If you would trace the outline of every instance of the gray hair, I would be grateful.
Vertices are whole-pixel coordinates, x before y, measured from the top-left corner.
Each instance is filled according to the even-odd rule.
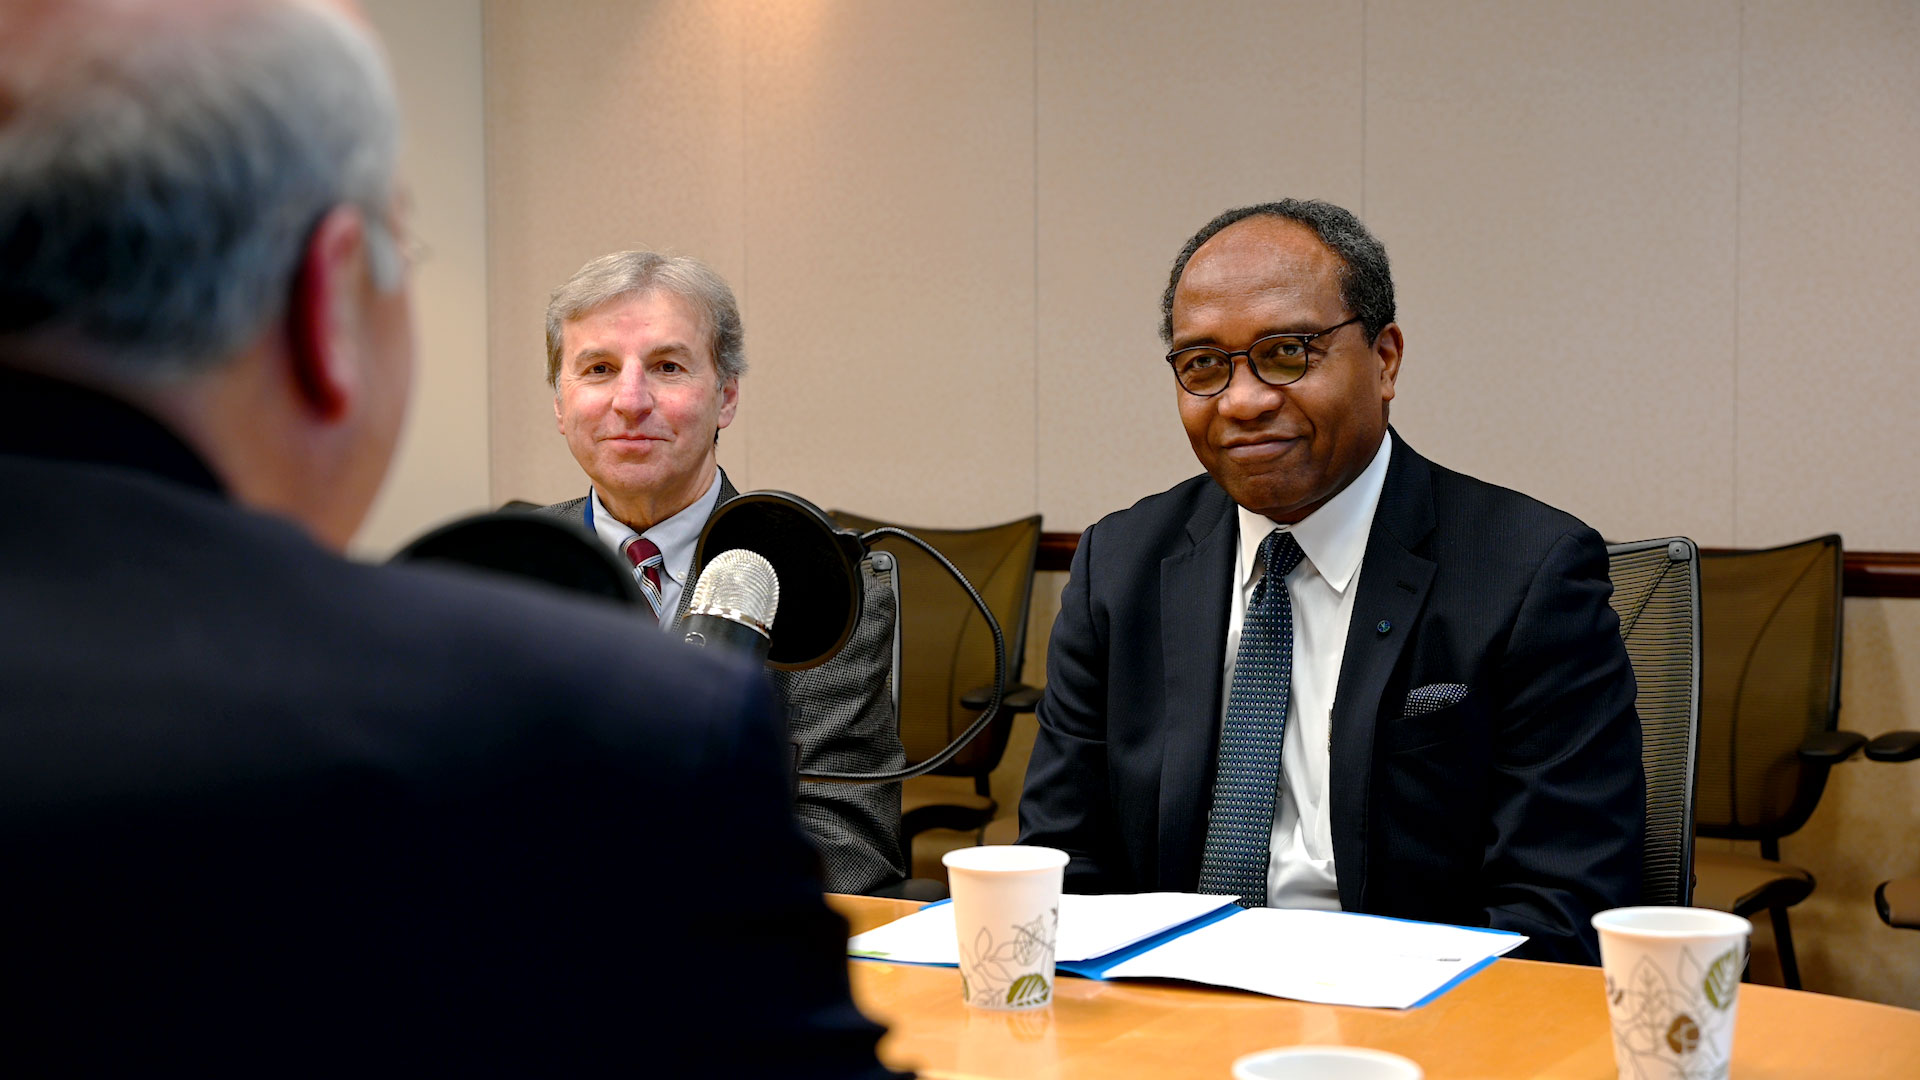
[[[734,293],[713,269],[691,256],[669,256],[647,251],[621,251],[590,260],[551,294],[546,315],[547,383],[556,388],[562,360],[564,326],[613,300],[660,291],[672,294],[694,304],[708,332],[710,348],[721,382],[746,374],[743,325]]]
[[[392,83],[376,43],[339,11],[307,1],[254,8],[148,33],[69,33],[73,50],[17,80],[0,76],[0,100],[14,97],[18,112],[0,115],[0,344],[16,349],[76,350],[95,358],[115,375],[150,381],[189,375],[219,366],[282,315],[311,230],[330,208],[350,203],[365,214],[372,278],[383,292],[399,287],[404,263],[387,225],[395,178],[399,122]]]
[[[1359,320],[1370,342],[1396,318],[1394,289],[1384,246],[1351,211],[1323,201],[1285,199],[1229,210],[1215,217],[1189,240],[1176,258],[1162,299],[1160,332],[1164,344],[1172,343],[1172,308],[1177,287],[1188,263],[1197,250],[1220,231],[1246,218],[1261,216],[1289,220],[1307,227],[1342,260],[1341,288],[1343,302]]]

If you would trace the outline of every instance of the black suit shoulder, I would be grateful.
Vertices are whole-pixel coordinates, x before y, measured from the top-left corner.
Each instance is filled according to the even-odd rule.
[[[9,999],[28,1004],[7,1023],[16,1061],[58,1054],[66,1067],[138,1072],[161,1060],[249,1072],[301,1045],[308,1069],[377,1049],[390,1060],[461,1073],[640,1065],[671,1073],[709,1063],[729,1001],[767,1026],[748,1052],[756,1069],[808,1062],[810,1075],[875,1075],[874,1030],[847,999],[843,925],[822,902],[809,853],[788,815],[784,753],[769,690],[757,672],[685,654],[616,608],[449,569],[355,565],[322,550],[291,524],[135,470],[0,456],[0,484],[20,512],[0,518],[0,744],[0,852],[20,886],[0,897]],[[767,966],[768,977],[738,984],[740,966]]]
[[[1188,525],[1201,510],[1224,512],[1231,509],[1231,502],[1209,475],[1202,473],[1163,491],[1143,497],[1127,508],[1109,513],[1089,528],[1100,530],[1103,535],[1140,536],[1161,536],[1184,533]]]
[[[1170,554],[1185,549],[1211,532],[1221,518],[1234,514],[1234,505],[1228,495],[1207,474],[1198,475],[1156,494],[1146,496],[1129,507],[1104,516],[1083,532],[1079,545],[1087,554],[1075,566],[1090,575],[1099,574],[1097,566],[1131,566],[1141,563],[1155,564]],[[1088,586],[1098,588],[1098,584],[1089,579]]]
[[[1529,550],[1548,547],[1562,536],[1593,531],[1576,516],[1525,494],[1440,466],[1420,457],[1402,444],[1399,450],[1419,459],[1429,470],[1438,527],[1449,532],[1479,536],[1485,542],[1526,544]]]
[[[1607,582],[1605,543],[1598,533],[1575,516],[1532,497],[1428,462],[1403,445],[1397,448],[1427,467],[1435,522],[1431,533],[1420,546],[1421,553],[1434,561],[1440,579],[1466,582],[1478,598],[1477,607],[1490,611],[1513,611],[1529,591],[1553,584],[1538,580],[1542,573],[1575,573]]]

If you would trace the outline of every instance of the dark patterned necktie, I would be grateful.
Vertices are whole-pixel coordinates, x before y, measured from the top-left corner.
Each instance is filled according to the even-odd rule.
[[[623,550],[633,565],[636,578],[658,622],[661,616],[662,600],[660,572],[663,565],[663,557],[656,544],[642,536],[635,536],[625,546]]]
[[[1266,574],[1256,587],[1245,614],[1222,732],[1199,886],[1200,893],[1237,896],[1242,907],[1265,907],[1272,824],[1281,770],[1281,757],[1293,662],[1293,630],[1291,600],[1284,579],[1304,556],[1291,531],[1276,530],[1268,535],[1258,550]]]

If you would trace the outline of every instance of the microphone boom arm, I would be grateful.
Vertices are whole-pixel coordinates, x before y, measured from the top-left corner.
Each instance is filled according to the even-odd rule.
[[[930,555],[961,585],[985,620],[994,643],[994,678],[991,696],[986,706],[968,728],[945,748],[921,763],[887,773],[861,774],[823,772],[816,773],[798,772],[798,779],[817,782],[869,784],[901,781],[921,776],[944,765],[983,732],[999,710],[1004,696],[1007,665],[1003,632],[996,619],[975,588],[943,554],[920,538],[902,529],[885,525],[860,535],[862,546],[868,546],[885,535],[906,540]]]

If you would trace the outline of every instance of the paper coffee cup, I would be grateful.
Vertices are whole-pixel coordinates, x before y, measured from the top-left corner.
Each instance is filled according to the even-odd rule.
[[[983,846],[958,849],[944,855],[954,912],[964,1000],[975,1007],[1000,1010],[1020,1010],[1046,1007],[1052,1002],[1059,905],[1067,854],[1057,849],[1026,846]]]
[[[1653,1076],[1708,1080],[1729,1076],[1738,989],[1746,963],[1751,923],[1742,917],[1710,909],[1675,907],[1632,907],[1603,911],[1591,918],[1599,939],[1617,1069],[1622,1078]]]
[[[1374,1049],[1339,1046],[1294,1046],[1258,1052],[1237,1059],[1232,1066],[1232,1080],[1422,1080],[1423,1070],[1414,1062],[1402,1056]]]

